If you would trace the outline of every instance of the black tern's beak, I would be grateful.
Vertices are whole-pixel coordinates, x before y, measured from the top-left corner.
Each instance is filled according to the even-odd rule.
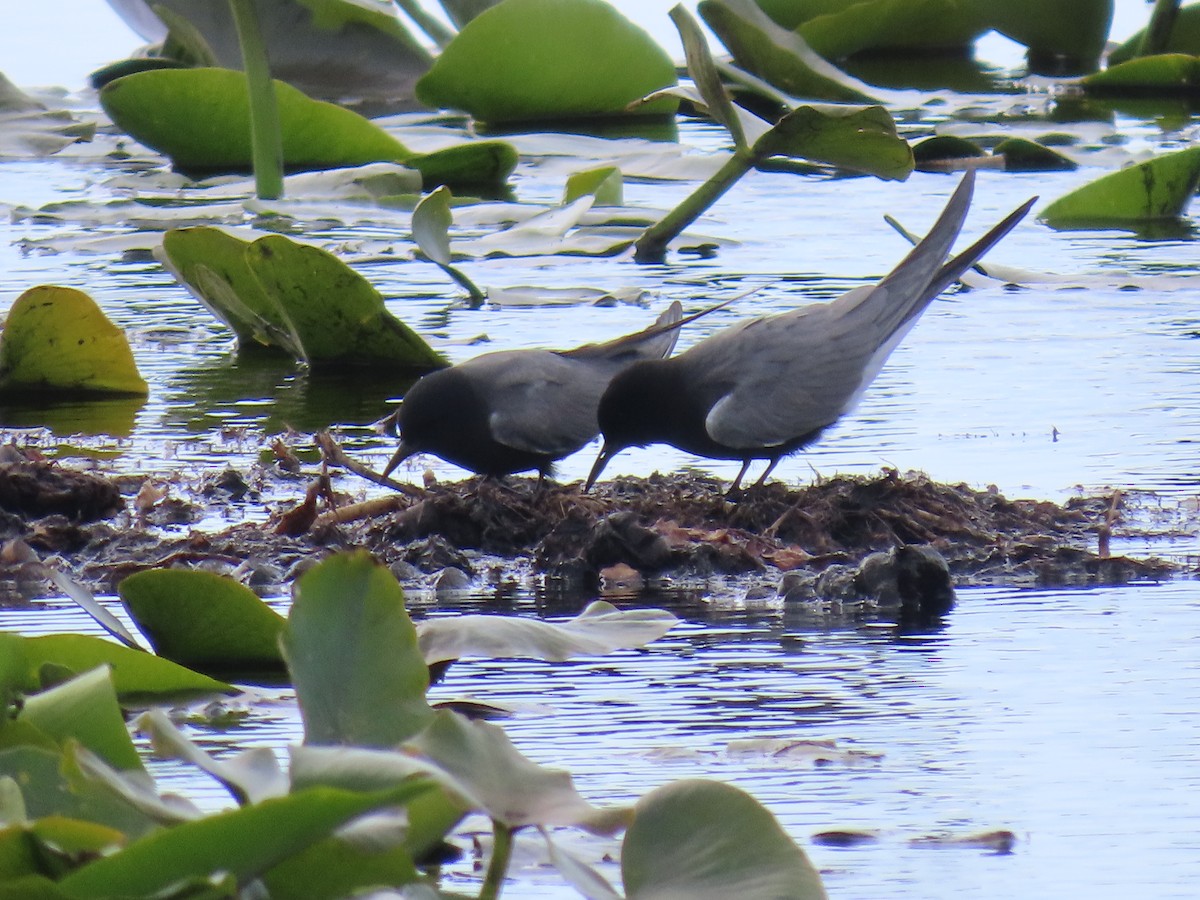
[[[607,441],[603,446],[587,478],[583,491],[588,493],[603,470],[614,455],[619,452],[621,448],[616,448],[610,449]]]
[[[382,474],[386,478],[404,461],[420,451],[401,440],[401,443],[389,461]]]

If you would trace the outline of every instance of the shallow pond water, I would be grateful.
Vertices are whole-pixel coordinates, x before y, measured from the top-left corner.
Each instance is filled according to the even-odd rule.
[[[700,775],[734,781],[763,801],[822,868],[831,897],[1191,897],[1200,878],[1200,726],[1192,712],[1200,706],[1200,585],[1181,582],[1073,592],[966,589],[942,631],[904,636],[885,626],[828,621],[803,610],[707,602],[704,594],[640,598],[676,610],[684,624],[647,650],[557,666],[485,661],[459,664],[436,694],[506,701],[518,709],[504,725],[520,749],[539,761],[566,766],[593,802],[626,801],[667,780]],[[1007,494],[1060,499],[1076,489],[1155,491],[1165,506],[1194,510],[1200,489],[1200,320],[1193,230],[1154,239],[1115,231],[1056,233],[1030,219],[1000,245],[988,261],[1064,278],[954,293],[937,302],[892,358],[858,409],[810,450],[779,466],[777,477],[800,482],[819,474],[918,468],[941,480],[995,485]],[[132,226],[41,223],[22,210],[64,200],[102,201],[118,195],[109,180],[134,167],[104,159],[105,142],[46,160],[0,160],[0,310],[35,283],[83,287],[128,331],[151,393],[145,404],[23,409],[0,410],[3,437],[37,442],[69,459],[99,458],[105,468],[188,481],[230,465],[248,468],[274,433],[338,425],[347,448],[368,463],[382,464],[393,445],[365,427],[401,395],[404,385],[316,381],[291,366],[238,361],[227,333],[154,261],[80,250],[73,237],[128,234]],[[463,309],[435,267],[401,258],[359,264],[395,313],[460,359],[488,349],[584,343],[640,328],[673,298],[690,310],[758,284],[761,292],[686,329],[680,347],[743,317],[834,296],[888,270],[907,249],[881,218],[892,212],[914,231],[929,226],[957,178],[918,172],[904,185],[752,173],[694,227],[731,242],[711,258],[674,254],[664,266],[637,266],[625,258],[544,257],[463,263],[481,285],[644,289],[650,306]],[[1071,174],[981,172],[966,234],[973,237],[1035,192],[1047,202],[1106,170],[1087,165]],[[299,738],[299,717],[288,692],[258,691],[241,728],[197,735],[209,747],[283,746]],[[1116,113],[1092,142],[1133,155],[1183,145],[1196,137],[1192,118]],[[761,737],[825,738],[881,757],[825,766],[725,752],[730,741]],[[394,244],[407,253],[408,214],[374,210],[368,222],[299,221],[303,235],[341,246]],[[0,610],[0,628],[25,632],[95,631],[86,617],[60,602]],[[485,607],[538,615],[570,615],[589,597],[564,605],[527,592],[454,605],[415,599],[421,616]],[[621,454],[608,472],[641,474],[691,465],[731,478],[735,467],[658,448]],[[535,150],[526,153],[513,186],[522,201],[556,202],[566,174],[543,165]],[[913,844],[926,835],[963,836],[994,829],[1017,834],[1012,854]],[[532,855],[519,857],[514,897],[572,896]],[[625,191],[628,206],[667,209],[692,189],[690,182],[630,182]],[[164,784],[214,807],[225,802],[220,790],[178,765],[156,765]],[[719,129],[685,121],[680,141],[704,154],[726,146]],[[820,845],[812,835],[835,829],[878,831],[877,840],[849,850]],[[594,445],[562,464],[561,478],[580,479],[592,462]],[[447,480],[461,471],[422,459],[404,472],[418,482],[426,466]],[[1010,102],[1036,112],[1052,108],[1043,93]],[[1172,551],[1195,555],[1194,521]],[[471,881],[466,862],[448,871],[449,884]],[[611,847],[587,840],[580,851],[596,860]],[[347,477],[339,488],[374,493]],[[936,112],[909,125],[931,128]]]

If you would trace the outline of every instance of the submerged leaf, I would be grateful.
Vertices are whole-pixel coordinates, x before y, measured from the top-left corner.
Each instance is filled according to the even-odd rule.
[[[12,306],[0,338],[0,394],[40,392],[85,397],[89,395],[146,395],[148,389],[137,368],[124,333],[113,324],[87,294],[71,288],[45,285],[26,290]]]
[[[465,110],[477,119],[491,123],[621,115],[629,103],[676,80],[670,57],[645,33],[602,0],[507,0],[472,19],[445,49],[417,86],[417,97],[428,105]],[[643,114],[671,114],[675,104],[668,100],[637,110]]]
[[[1100,227],[1134,223],[1149,220],[1174,218],[1184,214],[1200,182],[1200,148],[1192,148],[1158,157],[1102,177],[1079,188],[1058,199],[1044,209],[1040,218],[1053,228]]]
[[[705,780],[675,781],[644,796],[635,807],[635,817],[624,838],[621,857],[622,874],[628,900],[662,900],[686,897],[695,900],[725,900],[730,897],[759,898],[775,900],[823,900],[826,896],[819,874],[805,854],[785,833],[774,816],[751,796],[732,786]]]

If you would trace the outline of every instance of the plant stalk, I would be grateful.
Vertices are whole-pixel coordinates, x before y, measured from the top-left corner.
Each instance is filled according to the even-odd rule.
[[[419,3],[412,0],[394,0],[395,5],[401,9],[440,49],[444,49],[455,36],[455,32],[444,25],[437,19],[429,14]]]
[[[735,151],[729,160],[710,178],[658,222],[646,229],[635,243],[635,261],[643,263],[658,263],[663,261],[667,245],[711,206],[754,166],[757,157],[750,152]]]
[[[253,167],[257,198],[266,200],[279,199],[283,194],[283,157],[280,125],[275,93],[265,46],[252,0],[229,0],[230,8],[236,25],[248,89]]]
[[[1149,23],[1143,35],[1141,43],[1138,49],[1137,56],[1147,56],[1163,53],[1169,42],[1171,36],[1179,6],[1179,0],[1156,0]]]
[[[497,820],[493,819],[493,847],[488,867],[478,900],[495,900],[499,897],[511,858],[513,835],[513,829]]]
[[[468,292],[471,309],[478,309],[486,299],[486,294],[464,273],[452,266],[437,263],[448,276]]]

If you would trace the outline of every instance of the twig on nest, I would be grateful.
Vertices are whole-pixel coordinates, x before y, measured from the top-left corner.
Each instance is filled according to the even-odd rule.
[[[399,482],[384,476],[350,458],[326,430],[316,433],[316,442],[322,453],[323,461],[330,466],[341,467],[374,483],[391,488],[413,498],[420,498],[424,496],[424,491],[417,487]]]

